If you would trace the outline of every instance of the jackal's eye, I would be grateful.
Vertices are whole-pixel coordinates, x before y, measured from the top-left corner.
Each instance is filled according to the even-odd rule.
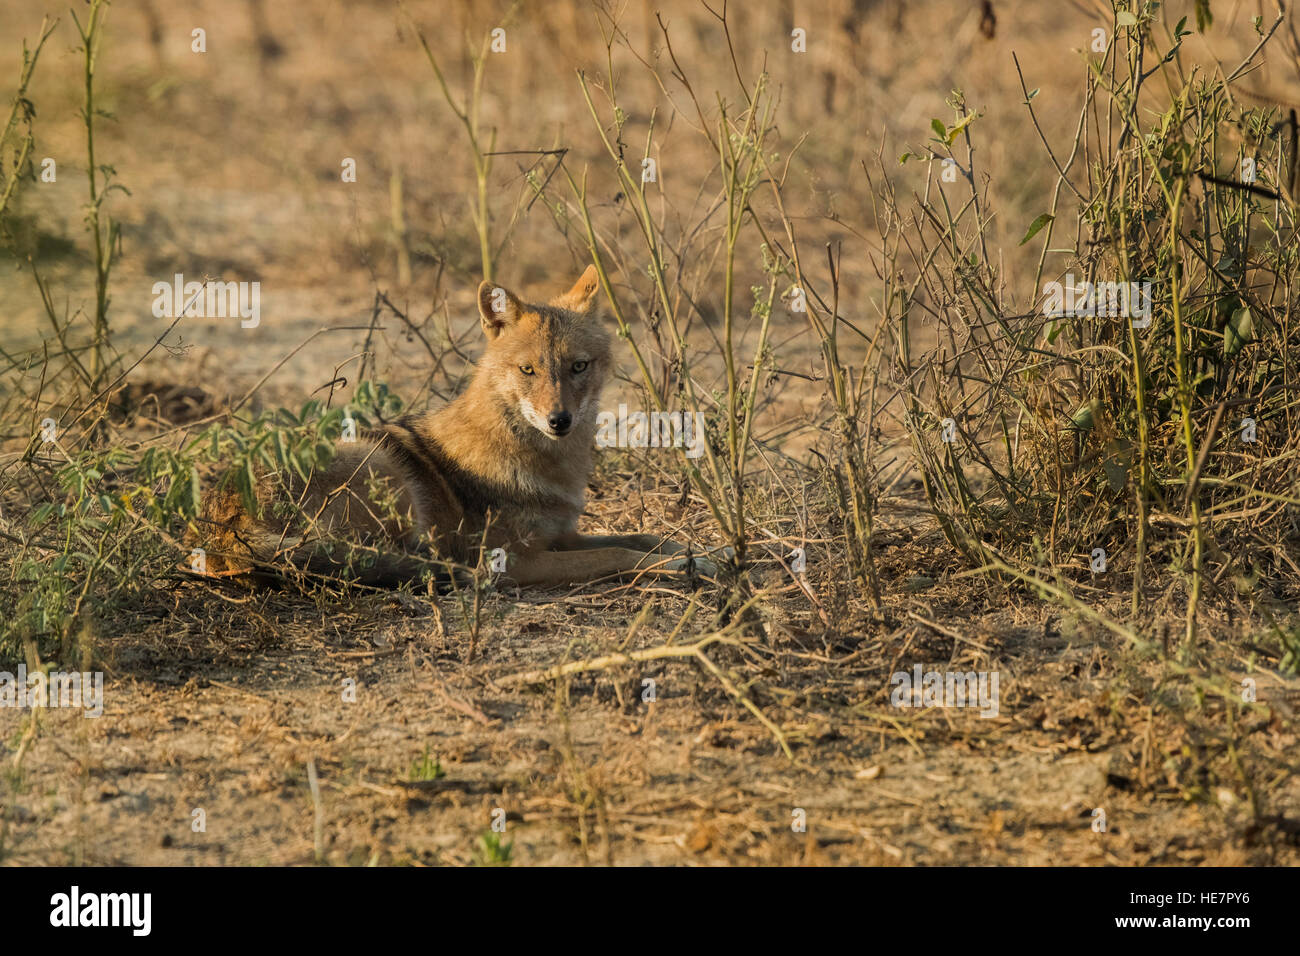
[[[573,363],[572,368],[572,372],[576,374],[585,371],[589,365],[589,361],[585,360],[580,360]]]
[[[533,366],[529,365],[522,365],[518,367],[522,373],[530,376],[534,374],[534,370]]]

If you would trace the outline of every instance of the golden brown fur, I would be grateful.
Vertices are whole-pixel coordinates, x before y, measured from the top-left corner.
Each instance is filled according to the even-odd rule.
[[[232,490],[215,491],[206,496],[202,525],[206,530],[208,573],[241,574],[283,563],[308,571],[333,572],[348,567],[359,580],[389,585],[420,578],[431,554],[469,566],[499,547],[508,555],[506,576],[520,584],[566,584],[637,570],[680,571],[687,563],[663,557],[685,549],[651,535],[588,537],[576,533],[590,471],[600,392],[612,372],[611,337],[592,313],[599,280],[590,266],[575,285],[548,305],[525,305],[506,289],[484,282],[478,292],[480,319],[489,342],[466,392],[437,412],[412,415],[340,445],[330,465],[304,485],[262,475],[257,488],[260,516],[249,516]],[[286,498],[294,499],[293,521],[275,520],[276,504]]]

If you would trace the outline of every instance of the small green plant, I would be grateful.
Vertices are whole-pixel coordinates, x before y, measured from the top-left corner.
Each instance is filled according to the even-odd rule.
[[[500,834],[494,831],[488,830],[479,835],[475,845],[475,861],[478,866],[511,866],[512,859],[513,841],[503,843]]]
[[[108,371],[105,354],[109,347],[109,283],[114,251],[119,240],[119,224],[103,209],[106,198],[115,190],[127,191],[112,180],[116,172],[112,166],[96,161],[95,118],[108,116],[95,102],[95,78],[108,3],[104,0],[91,0],[87,19],[84,26],[74,11],[72,15],[81,40],[84,65],[84,98],[82,110],[87,154],[88,197],[85,222],[93,240],[95,276],[95,302],[89,376],[91,389],[98,391]]]
[[[444,776],[445,772],[438,758],[430,753],[430,749],[427,745],[422,755],[412,762],[409,775],[412,782],[429,782],[437,780]]]
[[[473,71],[472,83],[461,105],[456,102],[439,63],[422,32],[407,13],[447,104],[463,127],[472,153],[476,193],[470,202],[470,212],[478,239],[481,274],[486,281],[493,281],[496,263],[514,222],[513,218],[496,248],[492,246],[492,213],[489,200],[489,180],[496,151],[496,128],[484,130],[481,119],[484,73],[494,42],[504,42],[503,29],[492,31],[498,35],[487,34],[478,49],[467,39]],[[508,24],[513,19],[516,3],[502,21]],[[394,208],[400,205],[400,198],[394,201]]]
[[[1279,632],[1281,639],[1283,654],[1278,667],[1282,672],[1293,675],[1300,675],[1300,627],[1291,627]]]
[[[6,210],[15,196],[19,180],[30,171],[30,159],[35,140],[33,129],[35,108],[27,95],[30,83],[43,47],[57,25],[57,21],[43,20],[36,45],[30,48],[24,40],[21,68],[18,85],[11,102],[9,114],[0,132],[0,223],[4,222]]]

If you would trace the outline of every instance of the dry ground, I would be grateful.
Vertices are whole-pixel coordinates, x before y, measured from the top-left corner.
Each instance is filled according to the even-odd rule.
[[[770,577],[777,614],[763,627],[772,656],[755,668],[715,646],[707,652],[786,733],[796,759],[788,761],[770,733],[693,660],[651,661],[517,688],[507,676],[601,654],[692,642],[712,613],[716,591],[614,587],[492,595],[482,608],[477,636],[454,597],[401,599],[376,595],[341,604],[276,593],[248,596],[166,584],[100,634],[109,691],[102,719],[53,710],[7,797],[5,857],[11,863],[166,864],[301,864],[313,862],[442,864],[474,862],[493,813],[504,810],[515,863],[1214,864],[1297,863],[1300,786],[1285,766],[1297,743],[1294,719],[1300,686],[1255,669],[1262,704],[1241,736],[1248,775],[1223,778],[1221,707],[1196,705],[1152,684],[1153,667],[1068,613],[958,579],[931,537],[903,527],[882,533],[882,566],[889,594],[881,621],[852,606],[831,607],[835,626],[826,630],[781,572]],[[986,720],[973,711],[890,708],[888,675],[915,662],[1001,674],[1000,715]],[[594,522],[626,528],[626,499],[640,496],[653,517],[676,491],[638,487],[633,475],[606,471]],[[1201,661],[1213,672],[1245,673],[1244,633],[1220,619]],[[429,782],[411,769],[427,754],[438,759],[445,775]],[[17,714],[0,711],[0,731],[13,745],[19,726]],[[690,603],[698,605],[697,623],[672,633]],[[807,832],[791,830],[795,810],[806,810]],[[308,762],[319,776],[318,802],[310,794]],[[815,591],[833,596],[836,586],[811,576]],[[885,512],[904,516],[909,503],[895,498]],[[655,702],[641,700],[646,678],[655,681]],[[1093,832],[1096,808],[1104,810],[1107,832]],[[206,815],[205,832],[191,829],[196,808]],[[348,679],[356,681],[355,703],[343,699]],[[1266,802],[1261,825],[1250,800]]]

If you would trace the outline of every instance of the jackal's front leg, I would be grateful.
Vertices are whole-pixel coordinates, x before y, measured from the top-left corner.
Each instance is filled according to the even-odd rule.
[[[688,559],[634,548],[597,545],[589,548],[559,551],[541,551],[522,555],[510,561],[503,576],[522,586],[577,584],[613,576],[644,575],[655,577],[678,577],[688,569]],[[717,572],[712,564],[702,559],[694,559],[695,571],[705,577]]]
[[[688,550],[685,546],[669,538],[657,535],[645,534],[584,535],[574,532],[556,540],[551,547],[556,551],[565,551],[588,550],[602,548],[620,548],[646,553],[671,554],[682,554]]]

